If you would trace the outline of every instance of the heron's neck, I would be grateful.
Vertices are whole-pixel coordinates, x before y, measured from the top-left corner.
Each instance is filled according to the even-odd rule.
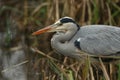
[[[60,44],[67,42],[65,41],[70,41],[72,37],[76,34],[76,31],[69,31],[64,34],[65,33],[58,33],[57,35],[57,33],[51,38],[55,41],[53,42],[56,42],[59,43],[57,42],[62,43]]]
[[[71,40],[71,39],[76,33],[76,31],[69,31],[64,34],[60,33],[59,34],[55,34],[52,38],[51,42],[52,48],[56,50],[57,52],[62,53],[65,55],[67,53],[65,51],[67,50],[64,50],[68,48],[67,44],[68,45],[69,44],[69,40]],[[68,40],[68,44],[67,42]]]

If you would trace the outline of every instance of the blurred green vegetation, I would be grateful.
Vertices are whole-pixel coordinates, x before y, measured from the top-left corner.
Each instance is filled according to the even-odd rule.
[[[92,65],[87,61],[86,60],[86,65],[81,62],[75,60],[70,58],[64,57],[63,55],[57,54],[54,53],[50,46],[50,39],[52,34],[45,34],[35,37],[31,36],[31,33],[41,28],[51,24],[55,22],[57,20],[62,17],[67,16],[74,18],[80,25],[80,26],[84,25],[93,24],[105,24],[109,25],[120,26],[120,1],[118,0],[8,0],[10,1],[5,0],[1,0],[0,3],[0,32],[5,32],[7,36],[5,42],[9,47],[13,44],[9,44],[11,43],[11,36],[13,35],[9,30],[14,28],[11,26],[15,26],[17,29],[17,34],[25,37],[25,44],[28,48],[27,49],[27,57],[29,61],[28,66],[28,80],[105,80],[104,77],[105,76],[98,67],[95,67]],[[115,63],[108,63],[106,66],[108,71],[108,75],[109,75],[111,80],[120,80],[120,65],[117,66]],[[45,55],[40,54],[42,55],[36,53],[31,50],[31,47],[37,47],[37,48],[45,53]],[[18,36],[14,38],[15,40],[16,41],[12,40],[12,43],[16,44],[18,40],[19,36]],[[57,61],[50,59],[44,55],[51,56],[57,59]],[[90,67],[92,67],[92,69],[90,72]]]

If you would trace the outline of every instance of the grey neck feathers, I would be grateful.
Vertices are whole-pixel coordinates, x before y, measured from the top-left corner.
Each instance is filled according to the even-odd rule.
[[[70,39],[76,34],[76,31],[67,31],[65,34],[64,33],[59,33],[57,34],[57,33],[52,37],[52,39],[51,39],[51,44],[53,49],[55,49],[55,50],[60,53],[64,53],[65,52],[65,49],[67,47],[66,41],[68,44]],[[68,41],[68,42],[67,41]]]

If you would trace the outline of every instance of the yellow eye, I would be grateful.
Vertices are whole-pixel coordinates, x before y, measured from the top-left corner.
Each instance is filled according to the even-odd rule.
[[[58,26],[64,25],[62,23],[58,23]]]

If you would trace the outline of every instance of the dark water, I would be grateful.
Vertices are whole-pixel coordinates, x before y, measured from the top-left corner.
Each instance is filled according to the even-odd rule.
[[[0,80],[27,80],[26,65],[26,64],[28,61],[26,59],[26,54],[25,50],[26,50],[25,48],[24,39],[23,37],[25,36],[18,36],[18,33],[16,32],[19,32],[17,28],[17,26],[8,26],[10,27],[6,27],[3,32],[0,32]]]

